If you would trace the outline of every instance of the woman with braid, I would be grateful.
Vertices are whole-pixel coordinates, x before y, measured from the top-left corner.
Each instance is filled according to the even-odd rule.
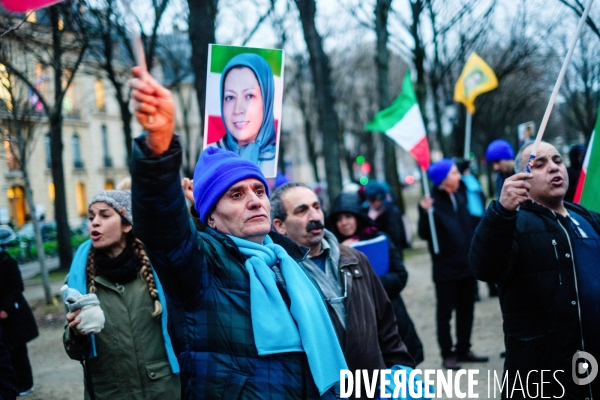
[[[92,200],[88,208],[90,240],[82,244],[75,255],[63,293],[68,311],[63,341],[67,354],[84,365],[85,399],[99,400],[104,399],[179,399],[181,395],[179,369],[166,328],[167,312],[161,286],[153,271],[143,245],[132,233],[131,192],[123,190],[110,190],[98,193]]]

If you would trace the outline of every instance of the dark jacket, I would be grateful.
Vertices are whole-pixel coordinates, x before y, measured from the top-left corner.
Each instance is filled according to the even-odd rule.
[[[305,353],[297,352],[258,356],[253,334],[250,310],[250,281],[244,265],[245,259],[231,239],[209,228],[199,233],[190,219],[180,185],[179,172],[182,154],[179,140],[175,136],[169,150],[158,158],[147,153],[143,136],[136,139],[133,155],[133,214],[135,218],[135,235],[145,243],[166,295],[170,316],[170,333],[180,365],[183,397],[187,399],[255,399],[260,398],[315,399],[320,397],[311,375]],[[292,257],[304,257],[306,253],[290,240],[277,234],[271,234],[275,242],[283,245]]]
[[[407,284],[408,273],[403,263],[402,253],[397,247],[389,239],[389,272],[379,277],[382,284],[392,304],[398,327],[398,331],[409,352],[417,365],[424,360],[422,343],[421,342],[401,296],[401,292]],[[344,212],[353,214],[357,221],[357,231],[361,231],[358,240],[367,240],[382,234],[375,230],[373,234],[369,235],[369,227],[375,225],[363,212],[358,195],[350,193],[343,193],[334,200],[328,220],[328,225],[340,243],[346,239],[340,233],[336,226],[337,215]]]
[[[391,202],[386,202],[384,211],[374,220],[375,224],[379,230],[387,234],[397,248],[401,251],[404,249],[409,247],[403,221],[402,214],[396,205]]]
[[[453,192],[457,205],[457,211],[454,211],[452,202],[448,193],[438,188],[432,188],[431,196],[434,201],[433,212],[439,247],[439,253],[435,254],[433,249],[431,232],[427,212],[419,206],[419,215],[418,232],[421,237],[428,241],[433,267],[433,281],[437,282],[461,280],[472,277],[469,267],[468,257],[470,244],[473,234],[473,229],[465,198],[460,191]]]
[[[11,363],[11,358],[7,348],[2,339],[2,331],[0,328],[0,399],[5,400],[15,400],[17,395],[16,382],[16,376]]]
[[[516,212],[511,213],[502,209],[496,201],[492,202],[476,231],[471,247],[470,258],[471,268],[477,279],[497,283],[499,287],[499,298],[503,316],[506,350],[505,368],[513,379],[518,369],[522,378],[531,370],[564,370],[558,376],[568,395],[577,398],[589,397],[588,387],[574,385],[571,375],[573,354],[578,350],[584,350],[579,314],[579,305],[573,252],[565,218],[546,208],[529,200]],[[600,215],[573,204],[565,203],[567,210],[573,210],[587,219],[600,234]],[[561,387],[554,387],[552,391],[546,389],[544,395],[561,395]],[[595,395],[600,397],[600,390]]]
[[[38,329],[32,311],[23,295],[24,287],[20,271],[17,262],[5,251],[0,251],[0,310],[6,311],[9,317],[0,321],[0,327],[3,332],[3,340],[9,349],[26,343],[38,336]]]
[[[408,352],[405,345],[399,335],[391,303],[367,259],[363,253],[344,245],[340,245],[340,257],[338,267],[343,288],[346,281],[348,289],[346,303],[346,329],[343,328],[330,305],[328,307],[333,320],[348,367],[352,371],[359,369],[366,369],[370,371],[376,369],[389,368],[397,364],[415,367],[414,361]]]

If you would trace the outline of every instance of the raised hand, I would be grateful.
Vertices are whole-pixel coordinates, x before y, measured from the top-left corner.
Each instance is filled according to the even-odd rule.
[[[505,179],[499,199],[500,204],[508,211],[514,211],[529,198],[530,185],[526,180],[534,178],[531,173],[522,172],[513,175]]]
[[[152,76],[147,73],[142,74],[142,70],[138,67],[133,67],[132,72],[134,77],[129,82],[132,92],[132,106],[135,116],[146,131],[146,143],[154,155],[159,155],[163,153],[168,149],[172,139],[175,125],[175,112],[173,100],[171,92],[159,84]]]

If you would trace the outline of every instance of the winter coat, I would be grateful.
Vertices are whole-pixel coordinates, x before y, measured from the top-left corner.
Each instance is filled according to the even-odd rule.
[[[364,254],[347,246],[339,245],[340,255],[338,267],[343,288],[347,285],[347,297],[345,301],[346,311],[346,329],[344,329],[329,302],[328,306],[343,350],[349,370],[365,369],[371,371],[377,369],[390,368],[395,365],[402,365],[414,368],[416,364],[399,335],[391,303],[373,269]],[[372,330],[373,325],[378,328]]]
[[[502,310],[506,349],[505,369],[509,374],[509,378],[514,378],[518,370],[522,378],[531,370],[564,370],[562,374],[557,375],[567,394],[566,398],[589,398],[589,387],[574,385],[571,375],[573,354],[578,350],[585,350],[580,327],[579,304],[573,250],[565,219],[547,208],[528,200],[517,212],[511,213],[502,209],[496,201],[491,203],[477,229],[471,246],[470,259],[471,267],[477,279],[498,284],[500,304]],[[589,211],[578,205],[565,203],[566,208],[582,215],[600,234],[600,214]],[[544,396],[560,396],[563,390],[557,385],[545,389]],[[595,391],[595,397],[600,396],[600,387]],[[514,384],[509,380],[510,387]]]
[[[389,272],[379,277],[379,278],[392,304],[398,327],[398,331],[409,352],[417,365],[424,360],[422,343],[421,342],[401,296],[401,292],[407,284],[408,277],[408,273],[403,263],[403,258],[402,253],[392,242],[388,236],[389,250]],[[334,200],[328,220],[329,229],[332,231],[340,243],[346,239],[339,232],[336,225],[337,215],[344,212],[353,214],[357,221],[357,230],[364,231],[366,227],[375,225],[364,213],[357,195],[349,193],[342,193]],[[366,240],[381,235],[382,233],[377,232],[371,237],[359,237],[359,240]]]
[[[436,187],[432,189],[431,196],[434,201],[433,212],[439,248],[439,254],[434,253],[428,215],[426,211],[419,206],[419,214],[418,233],[423,239],[427,240],[433,264],[433,282],[455,281],[472,277],[469,267],[468,257],[470,244],[473,234],[473,228],[471,222],[471,217],[468,211],[465,198],[460,191],[453,192],[457,205],[457,211],[455,211],[449,194],[445,191]]]
[[[314,383],[304,351],[259,356],[255,344],[250,309],[250,285],[248,273],[244,265],[245,259],[231,239],[209,228],[199,233],[190,219],[180,185],[179,172],[182,155],[179,139],[175,136],[168,151],[160,156],[152,156],[145,147],[144,137],[136,138],[133,155],[133,212],[136,222],[134,227],[135,235],[144,242],[164,288],[171,318],[170,332],[181,369],[182,394],[185,399],[255,399],[259,398],[312,399],[321,398]],[[271,232],[274,242],[283,246],[293,259],[300,260],[306,255],[293,241]]]
[[[375,224],[379,230],[387,235],[395,246],[401,251],[409,246],[402,216],[402,214],[396,205],[391,202],[386,202],[384,211],[374,220]]]
[[[4,342],[9,349],[24,344],[37,337],[39,333],[34,316],[30,307],[23,295],[24,287],[21,273],[16,260],[9,255],[6,251],[0,251],[0,310],[4,311],[8,314],[8,318],[4,319],[0,319],[0,327],[3,332],[3,338]]]
[[[95,276],[96,293],[105,316],[105,325],[101,332],[94,335],[97,356],[86,361],[87,366],[91,372],[94,395],[97,400],[140,399],[180,399],[181,391],[179,376],[173,374],[165,348],[160,315],[153,317],[154,301],[149,295],[146,281],[141,278],[137,278],[125,284],[116,284],[101,276]],[[71,359],[80,360],[89,353],[89,336],[75,336],[67,324],[63,336],[64,348]],[[89,394],[86,389],[85,398],[90,399]]]
[[[2,339],[2,331],[0,328],[0,399],[5,400],[13,400],[17,397],[16,380],[16,376],[13,367],[12,367],[10,354],[5,344]]]

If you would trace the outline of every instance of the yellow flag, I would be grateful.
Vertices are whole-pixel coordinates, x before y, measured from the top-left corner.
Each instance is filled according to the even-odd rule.
[[[498,80],[490,66],[473,51],[467,61],[455,86],[454,99],[455,101],[463,103],[466,107],[469,113],[473,114],[475,110],[474,102],[476,97],[481,94],[494,89],[498,86]]]

